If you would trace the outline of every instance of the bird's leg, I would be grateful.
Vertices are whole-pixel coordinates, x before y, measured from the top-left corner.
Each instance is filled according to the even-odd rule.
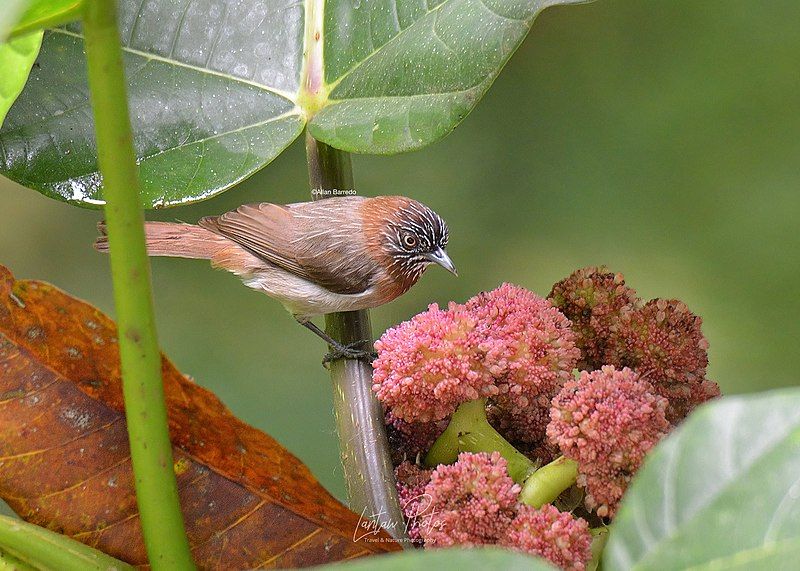
[[[344,358],[351,359],[362,359],[371,363],[377,356],[375,352],[366,350],[359,348],[370,342],[367,340],[362,340],[345,345],[341,344],[309,320],[304,321],[296,320],[302,325],[324,340],[332,349],[323,359],[323,365],[336,360]]]

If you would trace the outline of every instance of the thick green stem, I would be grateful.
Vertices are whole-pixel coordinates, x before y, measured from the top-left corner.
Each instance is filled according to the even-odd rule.
[[[5,516],[0,516],[0,549],[3,553],[0,557],[0,569],[15,569],[19,571],[29,571],[33,569],[52,569],[62,571],[108,571],[114,569],[118,571],[134,570],[134,567],[68,537],[29,523]]]
[[[150,269],[146,252],[139,184],[130,124],[115,4],[115,0],[92,0],[86,3],[83,27],[97,143],[98,160],[102,176],[112,275],[119,333],[119,342],[127,423],[141,525],[150,563],[153,568],[173,570],[194,568],[185,532],[178,496],[161,374],[161,359],[156,336],[150,281]]]
[[[461,404],[452,416],[446,430],[434,443],[425,458],[425,464],[431,468],[439,464],[450,464],[455,462],[460,452],[498,452],[507,460],[509,474],[515,482],[522,483],[536,468],[535,463],[521,453],[490,425],[486,415],[486,399],[480,399]]]
[[[362,360],[340,359],[330,364],[330,372],[333,385],[334,406],[341,457],[350,508],[364,516],[373,518],[406,547],[412,547],[407,537],[398,499],[386,432],[383,411],[372,390],[372,367]],[[352,166],[349,155],[320,142],[307,135],[306,141],[310,183],[314,199],[326,198],[335,190],[349,190],[353,188]],[[364,340],[373,341],[368,311],[355,311],[326,315],[326,332],[343,345]]]
[[[550,463],[536,470],[524,483],[520,496],[521,502],[538,508],[545,504],[553,502],[558,496],[575,483],[578,475],[578,466],[575,461],[561,456]]]

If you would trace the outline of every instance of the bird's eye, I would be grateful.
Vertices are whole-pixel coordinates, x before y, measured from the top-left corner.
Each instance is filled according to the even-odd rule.
[[[412,234],[405,234],[402,238],[403,243],[407,248],[413,248],[417,246],[417,238]]]

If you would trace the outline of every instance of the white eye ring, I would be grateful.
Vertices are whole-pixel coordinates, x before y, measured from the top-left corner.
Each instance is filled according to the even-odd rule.
[[[406,247],[412,248],[416,246],[417,244],[417,238],[410,234],[406,234],[403,238],[403,242]]]

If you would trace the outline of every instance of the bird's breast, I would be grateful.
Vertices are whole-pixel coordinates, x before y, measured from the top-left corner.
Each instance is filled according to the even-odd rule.
[[[380,291],[373,285],[358,293],[346,294],[333,292],[317,283],[299,277],[276,267],[265,267],[244,279],[245,284],[270,296],[282,303],[287,310],[295,316],[310,317],[344,311],[354,311],[376,307],[396,297],[387,298],[386,293]]]

